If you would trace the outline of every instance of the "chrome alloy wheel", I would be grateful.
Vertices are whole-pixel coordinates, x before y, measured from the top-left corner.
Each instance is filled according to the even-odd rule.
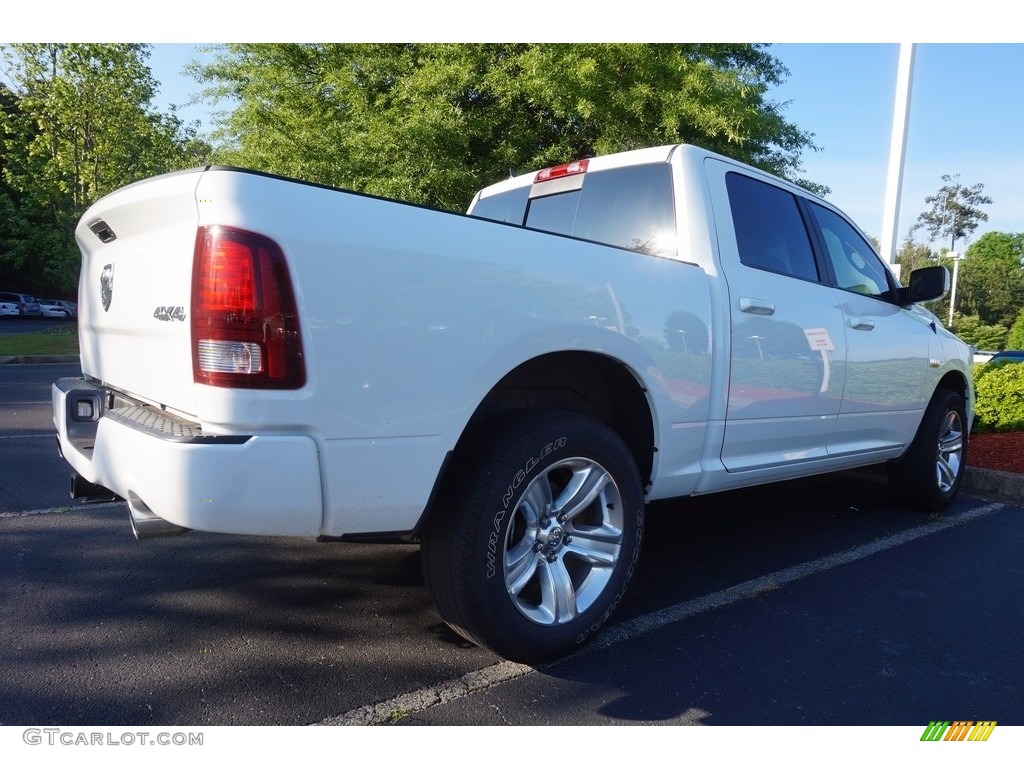
[[[611,579],[622,550],[624,509],[619,490],[611,474],[597,462],[584,458],[568,458],[553,465],[533,479],[522,494],[513,512],[513,519],[507,530],[504,549],[504,578],[508,595],[520,613],[537,624],[548,626],[565,624],[587,610],[603,592]]]
[[[936,475],[939,489],[944,493],[950,491],[960,473],[963,456],[964,439],[960,414],[954,410],[950,410],[946,415],[941,427],[937,450]]]

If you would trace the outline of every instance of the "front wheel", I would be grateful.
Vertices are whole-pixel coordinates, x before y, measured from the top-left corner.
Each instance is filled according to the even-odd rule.
[[[904,456],[888,465],[888,475],[891,490],[898,501],[909,506],[934,511],[945,509],[956,496],[965,470],[968,441],[964,401],[959,394],[950,390],[938,389],[934,395],[926,411],[913,442]]]
[[[570,412],[548,411],[523,413],[486,428],[463,454],[471,458],[448,488],[423,537],[424,575],[443,619],[461,635],[511,660],[538,662],[561,656],[587,641],[605,623],[625,591],[638,558],[643,529],[643,495],[636,463],[622,439],[605,424],[588,416]]]

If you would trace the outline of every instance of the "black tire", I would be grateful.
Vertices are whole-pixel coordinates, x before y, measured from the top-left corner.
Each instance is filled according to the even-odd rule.
[[[904,456],[888,464],[888,475],[891,492],[900,503],[910,507],[932,511],[941,510],[949,506],[956,496],[966,467],[968,436],[964,401],[958,393],[940,388],[935,393],[926,410],[913,442]]]
[[[491,424],[468,443],[455,477],[448,482],[423,536],[422,552],[425,580],[443,619],[460,635],[510,660],[537,664],[563,655],[587,642],[609,618],[627,588],[639,556],[644,524],[643,494],[636,463],[622,439],[604,423],[581,413],[554,411],[525,411]]]

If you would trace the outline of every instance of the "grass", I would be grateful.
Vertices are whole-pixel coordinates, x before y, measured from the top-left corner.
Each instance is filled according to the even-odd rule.
[[[28,333],[23,333],[0,336],[0,356],[70,355],[78,355],[79,351],[77,329],[73,327],[62,327]]]

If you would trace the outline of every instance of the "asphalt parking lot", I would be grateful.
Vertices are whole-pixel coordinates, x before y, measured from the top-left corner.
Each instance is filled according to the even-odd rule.
[[[926,725],[934,719],[996,720],[1003,725],[1024,725],[1024,516],[1019,502],[964,493],[946,514],[932,517],[895,508],[877,472],[848,473],[651,507],[643,557],[632,587],[609,629],[584,652],[539,669],[512,665],[462,641],[441,623],[424,588],[416,546],[336,544],[199,534],[139,543],[131,538],[122,505],[74,506],[65,495],[66,470],[54,452],[47,384],[75,366],[38,365],[0,367],[0,594],[6,609],[0,624],[0,725],[118,725],[505,724],[528,725]]]

